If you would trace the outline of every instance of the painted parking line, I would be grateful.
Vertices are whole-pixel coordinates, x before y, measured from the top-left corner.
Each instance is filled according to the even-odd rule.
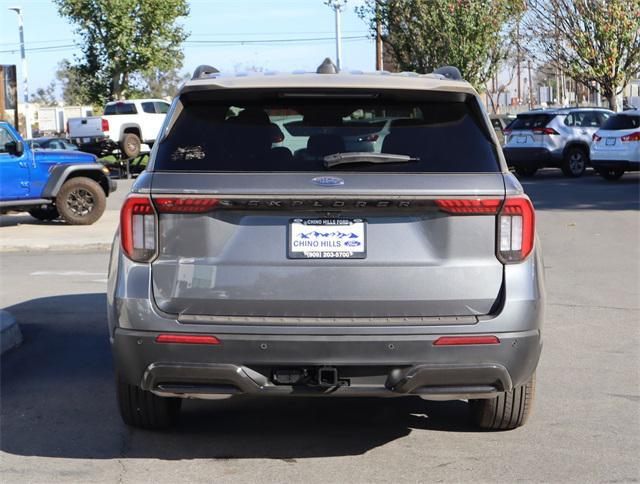
[[[57,276],[72,277],[83,276],[92,277],[101,276],[105,276],[108,274],[105,272],[99,272],[77,271],[36,271],[31,273],[30,272],[30,276]]]

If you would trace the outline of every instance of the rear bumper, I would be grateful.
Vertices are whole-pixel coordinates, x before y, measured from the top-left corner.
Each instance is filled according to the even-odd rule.
[[[382,396],[418,395],[432,399],[489,398],[525,382],[536,369],[541,350],[541,338],[538,330],[499,334],[500,344],[455,346],[434,346],[433,342],[441,335],[323,336],[216,334],[221,345],[196,345],[155,343],[156,332],[116,329],[113,340],[113,354],[120,375],[129,382],[160,395],[205,398],[239,394],[285,395]],[[303,369],[311,374],[319,367],[336,367],[339,377],[349,383],[338,387],[327,388],[311,385],[279,385],[272,380],[273,372],[279,369]]]
[[[535,147],[537,148],[522,148],[504,147],[503,152],[508,165],[508,166],[519,167],[531,167],[554,166],[558,165],[562,159],[562,154],[545,148]]]
[[[596,170],[601,169],[608,169],[630,171],[640,171],[640,162],[635,162],[624,160],[610,160],[594,159],[592,161],[592,165]]]

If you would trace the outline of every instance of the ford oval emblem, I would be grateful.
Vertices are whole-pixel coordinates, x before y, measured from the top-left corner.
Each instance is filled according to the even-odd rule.
[[[312,179],[311,182],[317,185],[322,186],[331,187],[344,185],[344,181],[342,178],[330,176],[320,176]]]

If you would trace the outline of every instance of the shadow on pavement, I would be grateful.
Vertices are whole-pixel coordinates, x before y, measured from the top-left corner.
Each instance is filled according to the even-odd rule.
[[[582,178],[569,178],[564,176],[560,170],[554,169],[540,170],[534,177],[519,179],[525,191],[532,200],[536,209],[541,210],[550,210],[554,209],[567,210],[640,210],[640,173],[627,173],[618,181],[607,181],[589,169]]]
[[[105,294],[97,293],[58,296],[36,299],[7,308],[19,321],[24,337],[24,345],[2,356],[0,449],[15,455],[91,459],[134,458],[183,459],[206,458],[260,458],[289,459],[361,454],[418,430],[474,432],[467,420],[467,404],[463,402],[427,402],[414,397],[385,399],[353,398],[259,398],[242,397],[221,401],[185,401],[180,424],[170,431],[158,433],[129,429],[123,425],[117,412],[105,312]],[[437,439],[437,433],[423,437]]]
[[[24,213],[19,214],[5,215],[0,215],[0,227],[12,227],[20,225],[34,225],[49,226],[68,225],[64,220],[60,219],[49,221],[41,221],[36,219],[28,214]]]

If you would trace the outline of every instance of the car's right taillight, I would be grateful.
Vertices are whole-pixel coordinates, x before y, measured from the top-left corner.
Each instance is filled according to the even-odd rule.
[[[148,262],[156,255],[156,231],[157,222],[155,210],[149,197],[138,195],[134,195],[127,198],[122,207],[120,215],[120,235],[122,248],[126,256],[132,260],[138,262]]]
[[[640,141],[640,131],[624,136],[621,137],[621,141],[624,142]]]
[[[523,261],[533,250],[535,234],[535,214],[533,206],[529,198],[525,195],[516,197],[510,197],[506,199],[498,215],[498,247],[497,254],[499,259],[505,263],[514,263]]]
[[[107,119],[103,118],[101,120],[101,128],[103,132],[108,132],[109,130],[109,123]]]

